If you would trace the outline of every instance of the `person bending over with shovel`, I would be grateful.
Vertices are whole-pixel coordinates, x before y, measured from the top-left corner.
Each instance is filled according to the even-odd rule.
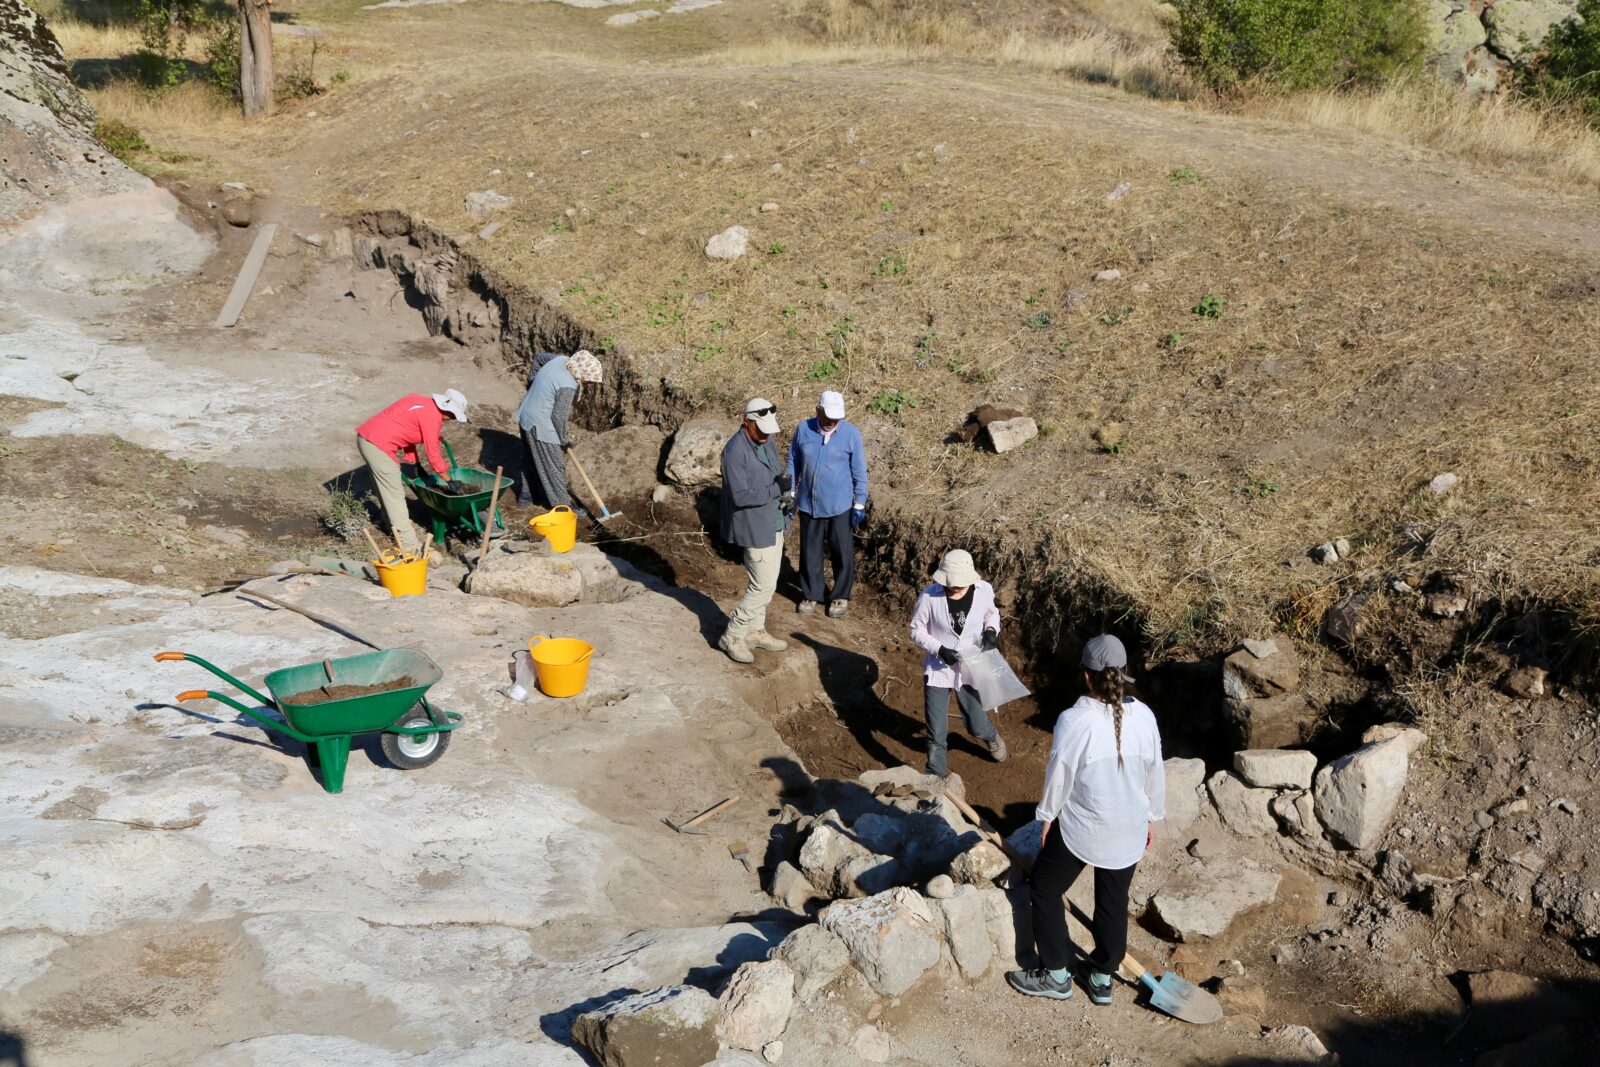
[[[1129,891],[1136,866],[1153,839],[1154,823],[1164,818],[1165,784],[1160,736],[1152,710],[1128,692],[1127,654],[1117,637],[1102,634],[1088,641],[1081,656],[1088,693],[1058,717],[1037,818],[1042,821],[1041,850],[1030,877],[1032,925],[1041,967],[1007,972],[1006,981],[1021,994],[1064,1000],[1072,996],[1072,948],[1062,897],[1086,866],[1094,868],[1093,951],[1081,972],[1092,1004],[1111,1004],[1112,977],[1126,955]]]
[[[530,371],[529,388],[517,413],[523,444],[523,463],[517,486],[517,503],[525,507],[534,503],[533,486],[537,481],[545,505],[552,508],[572,504],[566,480],[566,453],[571,447],[568,425],[572,407],[581,396],[583,382],[599,385],[603,380],[603,368],[598,358],[585,349],[568,356],[539,352]]]
[[[420,463],[419,450],[425,453],[428,465],[439,479],[448,481],[450,468],[440,448],[440,435],[446,414],[460,422],[467,422],[467,400],[460,391],[451,388],[439,395],[408,394],[362,423],[357,430],[358,451],[370,472],[397,545],[407,556],[415,556],[421,547],[410,520],[400,462]],[[459,484],[450,486],[453,492],[460,492]]]

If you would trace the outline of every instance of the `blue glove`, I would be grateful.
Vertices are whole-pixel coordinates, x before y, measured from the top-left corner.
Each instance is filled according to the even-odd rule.
[[[866,516],[866,511],[865,507],[861,505],[857,505],[852,510],[850,518],[850,523],[852,530],[859,529],[864,523]]]

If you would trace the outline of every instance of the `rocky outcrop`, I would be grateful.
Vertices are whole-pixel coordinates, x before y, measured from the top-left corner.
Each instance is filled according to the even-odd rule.
[[[1315,721],[1315,712],[1297,691],[1300,683],[1300,665],[1293,649],[1274,640],[1251,640],[1226,658],[1223,665],[1224,705],[1236,746],[1242,749],[1272,749],[1297,744],[1306,740]]]
[[[1427,37],[1427,65],[1436,74],[1476,92],[1492,92],[1502,88],[1513,63],[1538,51],[1551,28],[1575,15],[1577,3],[1573,0],[1424,0],[1425,26]]]
[[[577,1017],[572,1028],[572,1039],[606,1067],[629,1067],[647,1063],[667,1067],[699,1067],[716,1056],[720,1045],[716,1034],[718,1002],[703,990],[688,986],[671,986],[634,994]]]

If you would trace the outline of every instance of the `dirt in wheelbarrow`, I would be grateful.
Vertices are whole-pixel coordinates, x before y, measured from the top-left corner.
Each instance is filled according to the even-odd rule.
[[[414,687],[422,683],[410,676],[369,685],[334,685],[314,688],[283,698],[284,703],[297,706],[318,704]]]

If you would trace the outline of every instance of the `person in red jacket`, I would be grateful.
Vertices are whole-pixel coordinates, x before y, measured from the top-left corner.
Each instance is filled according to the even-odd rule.
[[[408,394],[362,423],[357,430],[357,450],[370,471],[397,545],[404,552],[413,556],[421,548],[418,536],[410,521],[400,462],[420,462],[419,451],[425,454],[428,465],[440,479],[448,478],[450,468],[440,448],[440,434],[446,414],[461,422],[467,422],[467,401],[462,393],[452,388],[439,395]]]

